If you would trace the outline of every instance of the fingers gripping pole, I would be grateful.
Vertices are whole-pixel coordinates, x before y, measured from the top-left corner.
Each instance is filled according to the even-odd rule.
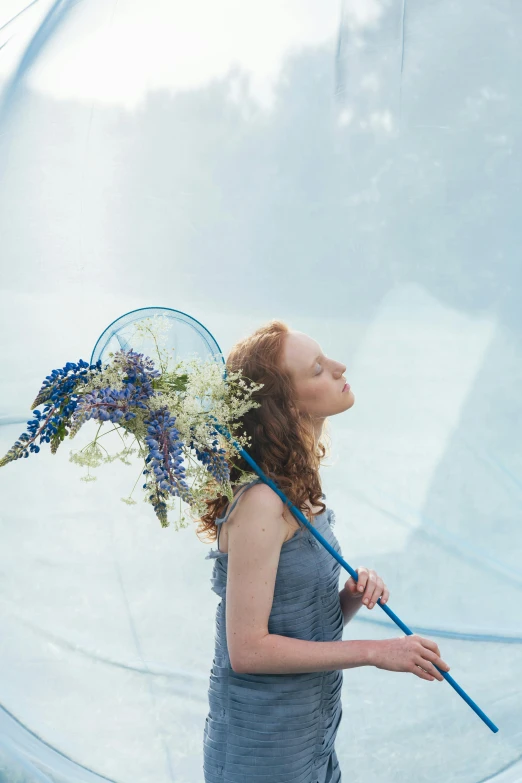
[[[216,422],[214,426],[220,433],[228,439],[243,458],[252,468],[257,475],[274,490],[290,509],[295,516],[300,520],[331,554],[350,574],[354,580],[358,582],[358,574],[310,523],[299,509],[293,505],[272,480],[268,478],[246,451],[236,442],[225,428],[217,424],[215,418],[211,417]],[[435,666],[444,678],[494,733],[499,732],[498,728],[448,673]],[[386,604],[381,604],[379,598],[377,603],[380,607],[406,635],[414,634]]]

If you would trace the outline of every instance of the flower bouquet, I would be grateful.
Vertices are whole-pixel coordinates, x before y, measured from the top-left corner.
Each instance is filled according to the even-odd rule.
[[[181,507],[181,501],[188,505],[192,517],[196,519],[208,511],[206,502],[225,494],[229,500],[233,499],[229,468],[237,452],[228,439],[223,438],[224,447],[220,446],[218,427],[222,427],[235,434],[236,444],[247,448],[250,438],[244,433],[238,433],[239,421],[247,410],[261,405],[250,398],[263,384],[248,383],[240,372],[223,374],[224,364],[213,359],[202,360],[197,357],[173,363],[168,351],[161,347],[161,316],[142,320],[138,329],[152,334],[159,359],[159,370],[151,358],[130,349],[108,354],[112,361],[103,366],[100,360],[91,365],[81,359],[76,363],[69,362],[46,377],[31,407],[35,417],[27,422],[28,428],[0,461],[0,466],[40,450],[38,443],[49,443],[53,455],[66,436],[73,438],[84,424],[92,418],[100,422],[93,439],[82,450],[70,452],[70,461],[87,468],[87,475],[80,477],[85,481],[97,480],[90,471],[103,463],[110,463],[117,459],[130,466],[129,456],[136,453],[142,462],[139,475],[129,496],[120,499],[127,504],[136,504],[132,495],[141,476],[145,476],[144,501],[151,504],[163,527],[169,526],[167,511],[175,509],[175,497],[179,498],[179,512],[176,529],[187,526]],[[111,455],[101,440],[112,431],[118,434],[124,447]],[[255,478],[257,474],[240,470],[241,482]]]

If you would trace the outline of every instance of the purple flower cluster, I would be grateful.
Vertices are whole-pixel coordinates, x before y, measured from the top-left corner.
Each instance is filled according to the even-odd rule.
[[[155,393],[151,381],[161,375],[159,371],[154,369],[152,360],[131,350],[125,353],[119,350],[115,355],[114,364],[121,365],[124,372],[122,378],[125,388],[120,391],[108,387],[101,389],[96,389],[82,396],[72,419],[71,436],[75,434],[85,421],[92,419],[117,423],[123,418],[126,422],[137,415],[130,408],[136,408],[149,409],[145,402]]]
[[[143,474],[154,474],[154,484],[152,493],[149,497],[155,511],[163,526],[168,525],[166,513],[167,509],[165,500],[166,494],[178,495],[187,502],[191,502],[190,489],[185,480],[186,476],[183,464],[182,448],[183,443],[179,438],[180,433],[175,426],[176,417],[171,414],[167,408],[151,411],[149,418],[143,421],[147,426],[147,435],[144,440],[150,451],[144,461],[150,466],[144,470]],[[142,488],[149,489],[149,484],[145,483]]]
[[[197,458],[206,466],[208,470],[219,483],[224,482],[229,480],[230,476],[229,466],[225,458],[226,450],[222,448],[217,448],[218,444],[218,440],[214,439],[209,447],[198,448],[195,444],[193,440],[190,442],[189,447],[195,450]],[[215,429],[211,429],[210,436],[217,436]]]
[[[4,457],[0,461],[0,467],[22,457],[27,458],[30,451],[36,453],[40,452],[40,447],[34,443],[40,435],[40,443],[46,442],[51,444],[51,452],[55,453],[60,443],[68,433],[66,426],[78,403],[78,396],[73,392],[79,383],[85,381],[89,370],[101,371],[101,360],[92,366],[80,359],[78,363],[68,362],[63,368],[56,370],[46,377],[31,409],[46,402],[43,413],[35,409],[33,414],[35,418],[27,422],[28,433],[23,433]]]

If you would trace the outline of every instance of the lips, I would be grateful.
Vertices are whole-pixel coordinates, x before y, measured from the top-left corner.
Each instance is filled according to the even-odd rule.
[[[342,392],[349,390],[351,388],[349,384],[350,383],[346,383],[342,390]]]

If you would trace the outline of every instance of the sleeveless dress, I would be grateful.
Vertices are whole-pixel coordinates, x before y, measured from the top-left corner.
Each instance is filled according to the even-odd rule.
[[[237,673],[231,668],[226,639],[226,594],[228,553],[219,552],[219,531],[246,488],[262,481],[258,479],[242,488],[226,514],[216,520],[218,527],[217,550],[211,549],[205,559],[214,559],[211,581],[213,591],[221,598],[216,611],[215,654],[210,674],[208,695],[209,707],[203,734],[204,783],[340,783],[341,773],[334,743],[342,715],[341,694],[343,670],[285,674],[257,674]],[[341,641],[343,633],[343,618],[339,596],[339,573],[341,566],[305,526],[301,525],[291,538],[283,543],[276,575],[273,603],[268,624],[268,632],[311,641]],[[343,555],[332,529],[335,519],[332,509],[314,517],[312,524],[338,553]]]

